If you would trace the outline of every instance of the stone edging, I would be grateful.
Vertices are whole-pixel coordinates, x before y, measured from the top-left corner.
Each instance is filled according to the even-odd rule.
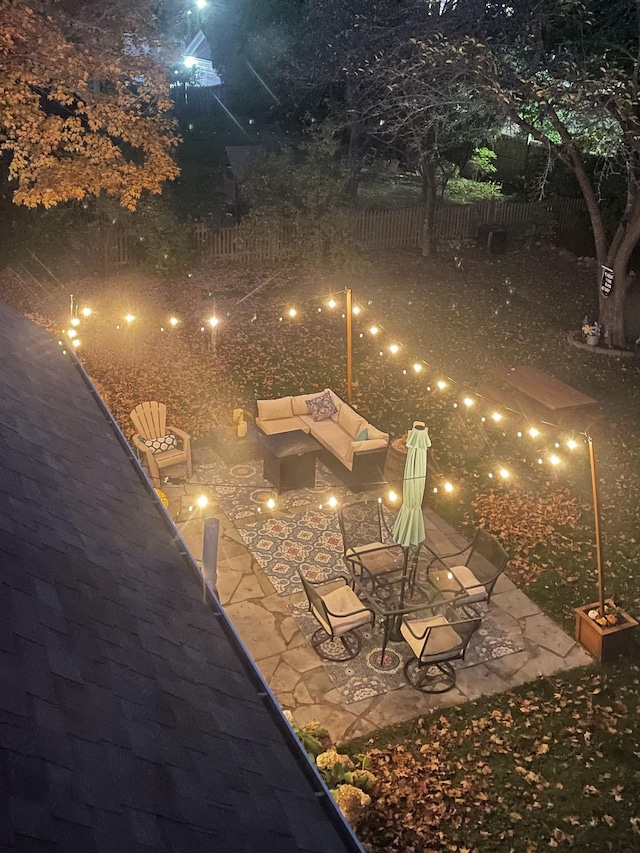
[[[567,339],[570,344],[577,348],[599,354],[617,358],[634,358],[634,353],[630,350],[622,350],[613,348],[587,344],[577,339],[577,336],[581,335],[581,331],[571,331],[567,333]]]

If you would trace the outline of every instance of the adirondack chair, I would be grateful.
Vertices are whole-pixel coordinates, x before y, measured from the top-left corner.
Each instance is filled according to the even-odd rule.
[[[146,462],[151,480],[156,488],[160,488],[160,470],[186,462],[188,477],[192,477],[192,466],[190,440],[190,435],[174,426],[166,424],[166,404],[151,401],[140,404],[129,414],[137,430],[132,439],[141,459]],[[169,434],[175,435],[182,442],[182,448],[176,446],[166,450],[155,450],[141,439],[149,441],[163,438]]]

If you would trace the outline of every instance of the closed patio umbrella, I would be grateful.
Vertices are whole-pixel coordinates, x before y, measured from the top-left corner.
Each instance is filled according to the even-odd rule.
[[[400,545],[406,548],[418,545],[424,541],[425,537],[424,519],[422,513],[422,502],[426,483],[427,463],[427,450],[431,443],[425,423],[416,421],[408,435],[407,444],[408,451],[404,470],[403,491],[403,502],[393,528],[393,538]]]

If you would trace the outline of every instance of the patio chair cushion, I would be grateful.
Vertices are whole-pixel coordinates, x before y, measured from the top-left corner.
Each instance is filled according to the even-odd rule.
[[[317,398],[321,392],[316,392],[314,393],[297,395],[292,397],[292,407],[293,415],[296,416],[309,415],[309,411],[305,401]]]
[[[470,603],[486,600],[488,596],[485,586],[481,584],[471,570],[465,566],[454,566],[447,570],[441,570],[430,573],[429,577],[431,582],[447,597],[466,593],[465,600]]]
[[[335,406],[328,388],[323,394],[315,398],[310,399],[306,401],[307,408],[312,417],[315,422],[319,422],[329,419],[334,415],[338,414],[339,409]]]
[[[266,400],[257,400],[258,413],[260,420],[264,421],[289,418],[293,417],[292,402],[291,396],[281,397],[281,398]]]
[[[140,436],[142,443],[149,447],[154,454],[161,452],[167,451],[178,446],[176,436],[172,432],[161,437],[152,439],[146,439]]]
[[[340,636],[355,628],[370,622],[372,612],[365,608],[355,593],[348,585],[344,584],[338,588],[322,596],[324,602],[328,610],[337,615],[329,615],[330,624],[327,624],[323,614],[318,612],[314,606],[312,609],[314,614],[327,633]],[[340,616],[341,613],[354,614],[347,616]]]
[[[359,555],[361,561],[369,572],[374,575],[402,567],[404,556],[399,546],[395,546],[389,547],[379,542],[374,542],[363,545],[354,547],[348,549],[345,555],[347,559],[351,556]]]
[[[330,418],[316,423],[309,414],[300,419],[309,429],[312,436],[343,463],[350,471],[353,463],[352,438],[335,421]]]
[[[449,626],[449,622],[444,615],[438,614],[428,618],[413,620],[407,623],[403,621],[400,629],[403,637],[411,648],[417,659],[429,657],[433,662],[442,659],[446,659],[452,651],[463,645],[463,640],[457,632]],[[425,645],[424,636],[428,628],[437,627],[437,630],[431,631]]]

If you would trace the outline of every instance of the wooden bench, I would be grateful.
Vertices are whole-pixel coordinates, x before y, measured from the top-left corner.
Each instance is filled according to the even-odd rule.
[[[502,368],[494,371],[495,383],[485,383],[479,391],[486,396],[520,411],[525,415],[555,422],[561,425],[575,427],[595,417],[596,400],[564,383],[556,378],[533,367],[523,366],[514,368]]]

